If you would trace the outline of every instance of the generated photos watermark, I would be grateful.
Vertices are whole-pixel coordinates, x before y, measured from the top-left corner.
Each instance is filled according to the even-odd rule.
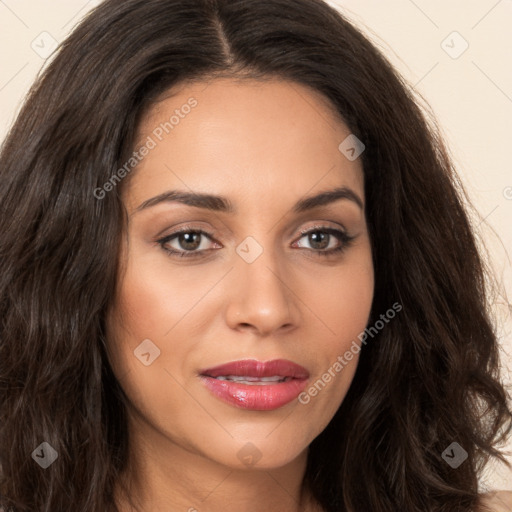
[[[115,172],[111,176],[102,186],[94,189],[93,194],[97,200],[101,200],[106,197],[106,193],[112,191],[122,179],[128,175],[133,169],[137,165],[163,140],[165,136],[171,132],[191,111],[198,103],[196,99],[192,97],[178,109],[175,109],[174,114],[170,116],[169,120],[161,123],[153,130],[151,135],[149,135],[144,143],[138,150],[133,152],[132,156]]]
[[[299,394],[298,401],[302,404],[306,405],[311,401],[311,397],[317,396],[320,391],[325,388],[328,383],[336,377],[361,350],[361,346],[367,343],[368,336],[373,337],[402,310],[402,305],[396,301],[385,313],[380,315],[380,319],[375,322],[373,326],[368,327],[357,336],[360,345],[353,339],[351,346],[343,355],[339,355],[336,360],[321,377],[314,382],[308,389]]]

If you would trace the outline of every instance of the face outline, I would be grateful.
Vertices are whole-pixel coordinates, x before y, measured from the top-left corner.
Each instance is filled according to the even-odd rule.
[[[326,382],[325,374],[350,347],[367,325],[373,296],[374,280],[370,241],[363,208],[349,197],[299,213],[291,211],[299,200],[336,188],[348,188],[364,203],[364,182],[361,159],[349,160],[337,147],[351,133],[319,94],[298,84],[279,80],[238,83],[224,78],[207,83],[185,84],[176,94],[155,104],[140,123],[139,141],[154,140],[155,144],[133,172],[122,193],[130,220],[123,240],[118,292],[107,319],[109,355],[113,370],[130,401],[130,426],[146,450],[157,450],[238,469],[250,470],[244,455],[253,455],[253,468],[279,468],[305,457],[309,444],[329,423],[347,392],[357,367],[358,355]],[[198,373],[202,369],[242,359],[270,360],[287,359],[308,369],[306,392],[320,379],[326,384],[315,396],[301,402],[296,399],[271,411],[241,409],[217,398],[204,385]],[[237,213],[213,211],[167,201],[140,209],[143,203],[170,190],[221,195],[229,199]],[[195,257],[171,256],[158,241],[185,227],[187,232],[201,230],[212,235],[196,238],[203,253]],[[339,252],[326,257],[317,253],[346,244],[343,238],[325,235],[327,227],[355,238]],[[168,133],[156,130],[178,109],[179,120]],[[186,253],[187,242],[176,237],[164,246]],[[241,248],[262,253],[250,262],[242,256]],[[323,243],[300,232],[324,233]],[[152,364],[146,365],[134,354],[148,354]],[[198,103],[193,109],[182,109],[192,96]],[[155,345],[160,352],[153,361]]]

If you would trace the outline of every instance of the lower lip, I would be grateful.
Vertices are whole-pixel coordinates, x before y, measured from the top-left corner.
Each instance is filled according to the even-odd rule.
[[[241,384],[233,381],[221,380],[206,376],[201,376],[201,379],[206,386],[213,394],[226,402],[239,408],[264,411],[277,409],[285,405],[295,399],[304,389],[307,383],[307,379],[292,379],[288,381],[279,383],[264,385],[255,385]]]

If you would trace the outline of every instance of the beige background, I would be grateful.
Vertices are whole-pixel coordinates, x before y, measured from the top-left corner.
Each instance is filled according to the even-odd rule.
[[[494,269],[503,285],[502,296],[494,301],[503,355],[503,374],[508,384],[512,383],[512,324],[505,298],[510,302],[512,287],[512,266],[510,260],[512,237],[510,222],[512,215],[512,172],[509,154],[512,138],[512,0],[329,0],[330,4],[338,8],[367,34],[381,49],[411,85],[432,107],[469,194],[480,214],[475,223],[491,255]],[[100,2],[96,0],[0,0],[0,141],[4,138],[33,80],[44,65],[46,54],[52,50],[52,44],[62,41],[85,13]],[[481,484],[483,488],[498,488],[512,490],[512,471],[492,464]],[[507,448],[512,452],[512,439]]]

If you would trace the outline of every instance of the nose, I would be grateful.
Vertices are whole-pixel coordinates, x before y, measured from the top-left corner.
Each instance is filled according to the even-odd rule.
[[[231,274],[232,281],[229,286],[229,303],[226,310],[226,321],[230,328],[237,330],[251,330],[260,336],[267,336],[277,332],[287,332],[294,329],[299,325],[300,313],[297,302],[298,298],[292,289],[293,283],[291,277],[282,264],[278,262],[273,252],[265,249],[255,261],[249,263],[240,257],[236,256],[235,268]]]

